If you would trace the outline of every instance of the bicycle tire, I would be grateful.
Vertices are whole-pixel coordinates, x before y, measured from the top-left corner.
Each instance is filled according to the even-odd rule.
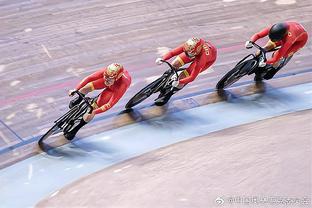
[[[245,61],[237,65],[231,70],[222,77],[221,80],[217,83],[216,88],[219,90],[221,90],[230,86],[236,82],[245,75],[253,73],[253,71],[257,63],[258,62],[254,59],[250,59],[250,60]]]
[[[59,126],[58,128],[59,123],[55,123],[43,136],[39,139],[38,144],[41,150],[45,151],[44,145],[43,141],[53,134],[58,130],[60,130]]]
[[[147,86],[142,89],[129,100],[125,107],[127,109],[129,109],[136,105],[140,103],[144,100],[148,98],[151,94],[155,93],[154,88],[156,89],[163,80],[164,77],[162,76],[151,83],[147,85]]]
[[[38,142],[38,144],[41,150],[45,151],[44,148],[45,150],[44,146],[43,141],[53,134],[57,132],[57,131],[61,132],[64,126],[63,125],[72,117],[76,114],[79,109],[78,110],[78,106],[71,109],[58,119],[55,121],[53,126],[43,135],[41,137]]]

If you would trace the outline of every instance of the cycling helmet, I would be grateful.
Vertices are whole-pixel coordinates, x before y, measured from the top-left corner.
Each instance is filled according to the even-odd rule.
[[[288,31],[288,25],[285,23],[276,23],[278,24],[274,24],[271,28],[269,32],[269,37],[271,41],[276,42],[282,40],[284,38]]]
[[[201,51],[202,50],[204,41],[203,40],[199,38],[194,37],[189,39],[184,43],[183,49],[186,54],[190,56],[194,56],[198,55]]]
[[[124,70],[123,66],[121,64],[115,63],[113,63],[109,65],[105,71],[104,75],[106,79],[112,79],[116,80],[123,74]]]

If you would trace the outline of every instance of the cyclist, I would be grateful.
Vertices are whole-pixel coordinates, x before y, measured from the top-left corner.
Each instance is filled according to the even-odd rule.
[[[113,63],[106,67],[97,71],[83,79],[76,87],[75,89],[69,91],[70,96],[77,90],[85,95],[90,92],[94,90],[99,90],[104,89],[99,96],[97,100],[93,105],[94,109],[91,113],[86,113],[83,117],[78,125],[71,130],[71,131],[64,135],[66,139],[71,140],[73,139],[80,128],[84,126],[87,122],[91,121],[96,114],[102,113],[108,110],[114,106],[120,99],[124,94],[129,87],[131,83],[131,77],[128,72],[124,69],[122,65],[117,63]],[[80,103],[82,100],[79,96],[77,98],[71,101],[69,106],[70,108]]]
[[[262,62],[258,65],[261,67],[268,67],[263,71],[268,71],[264,74],[258,73],[255,77],[255,82],[260,81],[260,82],[264,79],[268,80],[272,78],[282,67],[278,67],[284,62],[284,59],[288,60],[292,57],[294,53],[301,49],[306,43],[308,38],[308,34],[302,25],[296,22],[284,22],[282,23],[278,23],[264,29],[258,33],[254,34],[249,41],[246,42],[245,47],[250,49],[252,46],[251,41],[254,42],[268,35],[269,36],[269,40],[263,48],[268,51],[276,47],[280,46],[280,47],[266,63]],[[259,55],[259,52],[256,53]]]
[[[161,58],[157,58],[155,62],[159,65],[162,64],[162,60],[168,60],[175,56],[176,57],[171,64],[177,69],[186,64],[191,63],[189,67],[180,74],[178,79],[172,81],[172,90],[163,93],[161,92],[159,96],[155,101],[155,105],[163,105],[168,102],[171,96],[176,92],[181,89],[187,84],[193,81],[198,75],[198,74],[202,72],[211,66],[215,62],[217,55],[217,49],[212,43],[196,37],[194,37],[189,39],[182,45],[172,50],[167,53]]]

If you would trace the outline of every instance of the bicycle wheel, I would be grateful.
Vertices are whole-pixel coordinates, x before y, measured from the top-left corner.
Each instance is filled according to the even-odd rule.
[[[59,123],[55,123],[43,136],[39,139],[38,144],[41,150],[45,151],[45,147],[43,141],[53,134],[60,132],[61,132],[60,128],[58,127]]]
[[[39,139],[38,144],[40,148],[44,151],[45,148],[44,147],[43,141],[49,137],[50,136],[57,133],[61,132],[62,130],[66,125],[67,121],[71,119],[79,110],[79,107],[77,106],[75,106],[58,119],[55,122],[54,120],[54,125]]]
[[[257,61],[255,59],[251,59],[237,65],[231,70],[223,76],[219,82],[217,83],[216,88],[219,90],[226,88],[230,86],[234,83],[236,82],[242,77],[248,74],[252,74],[251,73],[256,66],[257,65]]]
[[[125,107],[127,109],[129,109],[136,105],[140,103],[144,100],[148,98],[151,94],[155,93],[157,90],[155,92],[155,89],[157,89],[164,79],[164,77],[162,76],[151,83],[138,92],[138,93],[129,100]]]

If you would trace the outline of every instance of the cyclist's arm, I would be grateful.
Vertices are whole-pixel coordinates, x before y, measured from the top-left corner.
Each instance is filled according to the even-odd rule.
[[[128,85],[123,83],[119,86],[118,91],[115,91],[113,95],[107,103],[101,106],[95,110],[94,111],[95,114],[99,114],[104,112],[108,110],[114,106],[120,99],[124,94],[126,91],[128,87]]]
[[[162,59],[165,60],[171,59],[171,58],[180,54],[183,53],[183,45],[180,46],[170,51],[163,56]]]
[[[273,64],[280,60],[283,56],[284,57],[291,46],[292,45],[290,41],[288,42],[286,42],[280,49],[276,51],[271,59],[267,60],[267,62],[265,63],[269,64]]]
[[[268,35],[269,33],[270,27],[268,27],[259,32],[253,35],[250,40],[253,42],[256,42],[257,40],[262,38]]]
[[[105,70],[105,69],[106,68],[102,69],[98,71],[97,71],[83,79],[76,87],[76,90],[79,90],[89,83],[96,80],[103,78],[103,74]]]

